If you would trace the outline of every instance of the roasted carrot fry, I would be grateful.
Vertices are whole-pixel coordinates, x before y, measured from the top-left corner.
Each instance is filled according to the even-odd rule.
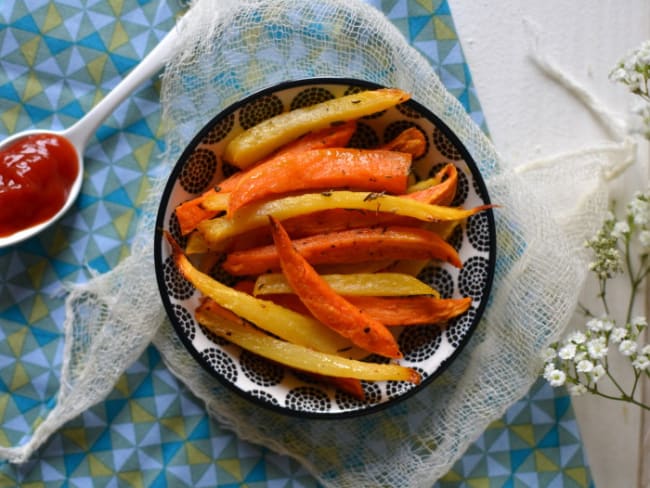
[[[470,306],[472,301],[470,297],[454,299],[443,299],[426,296],[394,297],[354,296],[343,296],[348,301],[371,317],[387,326],[409,326],[427,324],[436,324],[443,323],[464,313]],[[308,310],[297,296],[292,294],[274,294],[264,296],[270,301],[301,314],[308,314]]]
[[[212,218],[222,211],[227,210],[229,199],[229,193],[236,187],[238,182],[247,172],[239,171],[220,182],[216,188],[212,188],[201,195],[179,205],[176,209],[176,214],[182,234],[185,235],[195,229],[197,224],[203,220]],[[297,153],[315,149],[345,146],[348,142],[356,129],[356,121],[349,121],[344,123],[306,134],[282,147],[275,153],[265,160],[260,162],[261,164],[273,158],[292,153]],[[202,204],[209,196],[212,200],[212,207],[207,210]]]
[[[298,152],[294,152],[277,157],[246,172],[230,195],[228,207],[228,216],[232,217],[238,209],[250,203],[301,191],[344,189],[400,194],[406,191],[411,160],[410,154],[391,151],[338,148],[330,148]]]
[[[333,290],[317,273],[313,268],[294,247],[288,235],[277,220],[270,216],[271,230],[283,272],[292,288],[300,299],[314,316],[323,323],[350,340],[356,345],[369,351],[390,358],[401,358],[402,354],[395,338],[382,323],[365,314]]]
[[[246,324],[227,321],[221,317],[202,312],[197,314],[197,320],[214,333],[243,348],[268,359],[302,371],[342,378],[352,378],[371,381],[406,381],[416,384],[420,382],[420,375],[414,369],[396,364],[381,364],[359,361],[316,351],[305,347],[274,338]]]
[[[320,234],[292,241],[293,245],[310,264],[347,263],[375,260],[398,259],[407,255],[414,259],[436,259],[446,261],[457,267],[461,267],[461,261],[455,249],[436,234],[421,228],[392,226],[384,228],[363,228],[325,234]],[[238,276],[259,274],[280,269],[279,253],[276,246],[272,245],[247,250],[229,253],[222,266],[227,272]]]
[[[426,140],[424,134],[418,129],[414,127],[410,127],[401,132],[399,135],[380,148],[391,151],[405,152],[411,154],[413,158],[417,158],[423,155],[427,148]]]
[[[353,210],[340,208],[324,210],[283,220],[283,225],[292,238],[362,227],[367,227],[379,225],[419,225],[417,219],[382,212]],[[421,190],[399,196],[406,198],[433,205],[447,205],[452,201],[456,191],[457,179],[457,171],[454,165],[448,164],[435,176],[441,180],[445,177],[444,181]]]
[[[452,202],[456,192],[458,179],[457,170],[454,164],[447,164],[433,177],[442,181],[427,188],[407,193],[404,197],[431,204],[442,205],[448,205]]]
[[[304,133],[325,128],[348,120],[352,120],[381,111],[406,101],[410,98],[409,94],[401,90],[388,88],[362,92],[329,100],[310,106],[289,111],[266,120],[241,133],[230,141],[226,147],[223,156],[225,160],[240,168],[248,167],[274,151],[278,148]]]

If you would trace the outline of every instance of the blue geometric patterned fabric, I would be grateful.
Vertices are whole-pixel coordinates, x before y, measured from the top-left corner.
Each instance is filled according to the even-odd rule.
[[[0,251],[0,446],[22,444],[55,403],[62,361],[65,283],[85,282],[94,273],[110,270],[125,256],[162,147],[158,80],[153,79],[137,90],[99,129],[86,150],[83,189],[75,205],[59,223],[30,240]],[[59,487],[315,487],[319,484],[295,461],[239,439],[207,416],[202,404],[167,369],[152,346],[123,375],[105,401],[89,409],[54,434],[27,464],[17,465],[0,462],[0,486]],[[177,0],[0,0],[0,137],[29,128],[63,129],[70,126],[112,89],[171,28],[184,6]],[[565,392],[539,383],[481,436],[447,475],[437,482],[436,487],[588,487],[592,483],[571,403]],[[374,0],[369,2],[384,12],[414,47],[430,60],[448,89],[460,100],[475,122],[487,129],[446,0]]]

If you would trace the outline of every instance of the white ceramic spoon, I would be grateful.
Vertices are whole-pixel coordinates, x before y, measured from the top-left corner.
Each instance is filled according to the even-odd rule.
[[[48,220],[5,237],[0,237],[0,248],[10,246],[33,236],[40,232],[57,220],[70,208],[78,196],[83,180],[83,155],[90,138],[100,125],[114,110],[121,103],[139,86],[162,69],[170,56],[177,38],[177,27],[174,27],[152,51],[103,99],[84,116],[68,129],[60,132],[41,130],[32,130],[20,132],[9,137],[0,143],[0,151],[24,137],[37,134],[53,134],[65,137],[75,147],[78,163],[78,172],[66,201],[59,211]]]

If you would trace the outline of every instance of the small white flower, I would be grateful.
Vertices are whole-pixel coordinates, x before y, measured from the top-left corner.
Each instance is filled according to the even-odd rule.
[[[650,358],[647,357],[649,356],[643,355],[639,355],[632,363],[633,367],[638,370],[641,371],[645,371],[649,369],[650,369]]]
[[[648,324],[646,318],[642,316],[636,316],[638,317],[634,317],[631,321],[632,326],[637,328],[638,329],[642,329],[648,326]]]
[[[649,248],[650,246],[650,230],[644,230],[639,233],[639,234],[638,238],[640,243],[643,248]]]
[[[616,222],[611,232],[612,236],[618,239],[619,239],[629,234],[630,230],[630,228],[627,222],[623,221],[619,221],[617,222]]]
[[[603,322],[601,319],[593,318],[588,321],[586,325],[587,329],[593,332],[599,332],[603,330]]]
[[[607,354],[608,350],[604,338],[600,337],[595,339],[590,340],[587,344],[587,348],[589,355],[592,359],[598,359],[602,358]]]
[[[565,345],[558,351],[558,355],[561,359],[565,360],[569,360],[573,359],[576,353],[576,345],[572,343],[570,343]]]
[[[643,200],[644,196],[640,194],[635,198],[628,204],[628,212],[632,217],[635,224],[642,226],[650,222],[650,205],[647,201]]]
[[[587,393],[587,388],[582,384],[575,384],[570,387],[569,392],[572,396],[580,396],[586,393]]]
[[[610,73],[610,79],[615,82],[624,82],[624,79],[625,81],[627,75],[627,71],[622,67],[618,67]]]
[[[582,344],[584,344],[586,340],[586,336],[583,332],[579,331],[575,331],[569,336],[568,340],[572,343],[577,345]]]
[[[579,350],[578,350],[574,357],[574,361],[576,364],[581,361],[587,358],[587,352],[581,349]]]
[[[610,341],[616,344],[617,344],[624,340],[627,336],[627,331],[625,328],[621,327],[616,327],[618,328],[613,329],[610,336]]]
[[[555,370],[550,371],[548,375],[547,380],[551,386],[556,387],[562,386],[565,382],[566,378],[566,374],[562,371],[558,369],[553,369]]]
[[[641,350],[640,354],[647,355],[645,356],[650,356],[650,344],[643,346],[643,348]]]
[[[595,382],[599,381],[606,373],[605,369],[602,364],[597,364],[593,369],[590,374],[591,378]]]
[[[650,369],[650,358],[644,354],[640,354],[633,362],[632,360],[632,366],[640,371],[645,371],[649,369]]]
[[[582,360],[576,364],[576,371],[582,373],[588,373],[592,372],[594,368],[594,364],[591,361],[587,360]]]
[[[606,332],[607,332],[611,331],[614,327],[614,325],[615,325],[613,321],[608,319],[606,319],[602,321],[602,330]]]
[[[626,339],[621,342],[619,346],[619,351],[625,356],[630,356],[634,354],[636,352],[637,348],[637,343],[628,339]]]
[[[550,376],[556,369],[556,365],[552,362],[548,362],[545,366],[543,376],[547,381],[550,381]]]
[[[542,351],[541,356],[542,360],[546,363],[552,362],[555,358],[557,355],[556,349],[553,347],[548,347]]]

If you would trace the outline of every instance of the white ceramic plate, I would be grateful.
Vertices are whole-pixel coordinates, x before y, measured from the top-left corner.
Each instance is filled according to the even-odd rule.
[[[214,118],[195,138],[182,155],[172,172],[163,194],[155,234],[155,262],[158,284],[163,302],[171,321],[184,345],[201,365],[225,384],[258,404],[292,415],[327,418],[365,414],[393,404],[424,388],[450,364],[468,340],[479,320],[489,296],[495,260],[495,237],[494,222],[491,209],[477,214],[455,230],[450,240],[459,253],[464,266],[460,270],[447,264],[429,264],[418,277],[440,291],[442,297],[473,297],[471,309],[445,326],[429,325],[409,327],[397,332],[399,345],[405,357],[399,363],[416,368],[424,380],[417,386],[403,382],[363,382],[366,400],[362,401],[299,373],[254,355],[214,335],[196,322],[193,315],[201,296],[177,271],[170,258],[170,249],[161,232],[166,229],[183,245],[185,240],[180,234],[174,210],[177,205],[200,194],[234,171],[220,156],[230,131],[244,129],[281,112],[376,86],[358,80],[340,79],[313,79],[286,83],[262,91],[232,106]],[[399,106],[363,119],[351,141],[350,146],[371,147],[391,139],[407,126],[415,126],[425,134],[428,144],[427,154],[413,162],[413,172],[418,180],[428,177],[449,161],[457,166],[459,179],[456,196],[452,204],[468,207],[489,203],[489,197],[479,171],[458,139],[436,116],[413,100]],[[217,266],[212,273],[217,279],[231,284],[235,281]],[[375,357],[368,360],[383,361]]]

